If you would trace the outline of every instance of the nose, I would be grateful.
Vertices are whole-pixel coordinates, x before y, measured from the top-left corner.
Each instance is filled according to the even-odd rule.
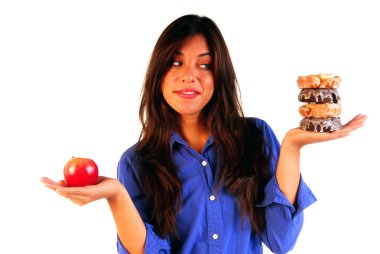
[[[194,83],[196,78],[195,75],[195,71],[190,67],[184,67],[183,69],[182,78],[181,76],[181,81],[184,83]]]
[[[195,80],[194,76],[190,75],[187,75],[182,77],[182,82],[185,83],[194,83],[195,81]]]

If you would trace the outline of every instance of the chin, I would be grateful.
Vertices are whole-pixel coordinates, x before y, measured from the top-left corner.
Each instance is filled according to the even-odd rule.
[[[198,116],[200,115],[200,111],[190,110],[178,110],[177,112],[180,116],[185,117],[191,117]]]

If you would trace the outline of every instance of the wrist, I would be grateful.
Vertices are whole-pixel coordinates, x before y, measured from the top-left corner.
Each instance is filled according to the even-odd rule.
[[[113,184],[113,190],[109,196],[107,197],[107,201],[109,202],[113,202],[123,197],[123,193],[125,196],[126,190],[122,184],[116,179],[113,179],[112,186]]]
[[[291,151],[300,151],[300,150],[302,147],[302,145],[298,144],[292,137],[292,135],[288,133],[284,138],[281,143],[281,147],[284,148],[285,148]]]

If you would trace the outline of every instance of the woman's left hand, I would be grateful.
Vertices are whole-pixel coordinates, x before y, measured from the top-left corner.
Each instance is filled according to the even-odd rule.
[[[347,123],[340,129],[332,132],[321,133],[302,130],[301,128],[296,128],[288,131],[283,141],[294,146],[299,149],[308,144],[318,143],[319,142],[323,142],[345,137],[349,135],[353,131],[363,126],[365,121],[368,117],[365,115],[359,114]]]

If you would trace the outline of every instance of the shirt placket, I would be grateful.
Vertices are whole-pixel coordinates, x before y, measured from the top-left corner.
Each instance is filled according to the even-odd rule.
[[[206,212],[208,231],[209,253],[222,253],[222,222],[220,201],[217,195],[213,192],[214,186],[212,174],[212,170],[208,161],[204,157],[200,158],[201,162],[201,169],[203,178],[203,183],[205,191],[206,196],[206,207],[207,211]]]

